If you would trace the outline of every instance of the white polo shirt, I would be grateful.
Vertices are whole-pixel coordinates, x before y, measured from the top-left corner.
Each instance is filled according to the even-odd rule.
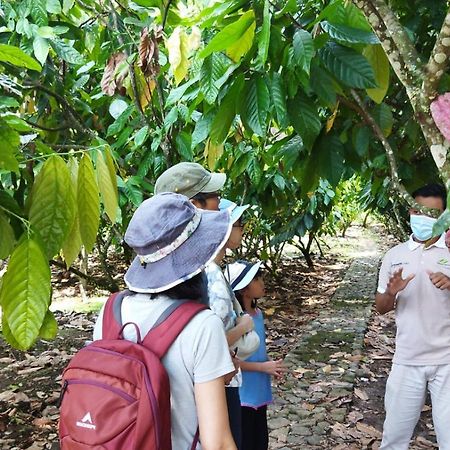
[[[450,364],[450,291],[437,288],[431,282],[428,272],[441,272],[450,277],[450,252],[445,243],[445,238],[443,234],[439,240],[428,248],[416,242],[410,237],[409,241],[398,245],[388,251],[383,260],[379,275],[378,292],[385,293],[389,279],[395,270],[403,268],[403,279],[412,274],[416,276],[411,280],[405,289],[398,294],[395,313],[397,329],[396,340],[396,348],[393,360],[394,363],[406,365],[431,365]]]

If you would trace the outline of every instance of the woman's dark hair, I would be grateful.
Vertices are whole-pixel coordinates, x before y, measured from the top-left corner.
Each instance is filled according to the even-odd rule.
[[[443,209],[446,210],[446,198],[447,196],[445,187],[442,184],[432,183],[419,188],[412,193],[412,197],[415,198],[419,196],[422,197],[434,197],[441,198],[443,203]]]
[[[206,202],[207,198],[206,194],[202,193],[199,193],[192,197],[191,196],[191,200],[193,200],[198,201],[201,206],[206,206]]]
[[[235,296],[242,308],[244,308],[243,301],[243,295],[242,293],[245,288],[246,290],[246,288],[248,285],[242,289],[238,291],[234,291]],[[259,269],[253,278],[252,281],[263,276],[263,270],[261,269]]]
[[[197,275],[172,288],[162,293],[173,299],[180,300],[197,300],[203,303],[207,300],[207,281],[205,273],[202,271]]]

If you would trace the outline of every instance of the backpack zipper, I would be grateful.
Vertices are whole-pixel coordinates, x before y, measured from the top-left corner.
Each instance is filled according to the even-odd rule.
[[[69,379],[65,381],[65,385],[67,382],[66,388],[67,390],[67,385],[89,385],[101,388],[109,391],[114,393],[118,395],[130,403],[134,403],[137,399],[123,391],[117,388],[111,386],[107,384],[92,380]]]

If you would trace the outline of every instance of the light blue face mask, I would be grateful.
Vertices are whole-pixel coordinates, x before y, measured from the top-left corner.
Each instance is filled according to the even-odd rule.
[[[433,226],[436,221],[436,219],[426,216],[422,215],[418,215],[412,214],[410,217],[410,224],[414,237],[419,241],[425,242],[432,237],[432,232]]]

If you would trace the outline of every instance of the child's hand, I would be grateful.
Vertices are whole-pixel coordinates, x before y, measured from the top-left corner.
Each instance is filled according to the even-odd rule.
[[[288,369],[283,365],[283,361],[284,360],[280,359],[275,361],[271,360],[264,363],[265,372],[272,376],[274,376],[277,378],[281,378],[286,371],[287,373]]]

